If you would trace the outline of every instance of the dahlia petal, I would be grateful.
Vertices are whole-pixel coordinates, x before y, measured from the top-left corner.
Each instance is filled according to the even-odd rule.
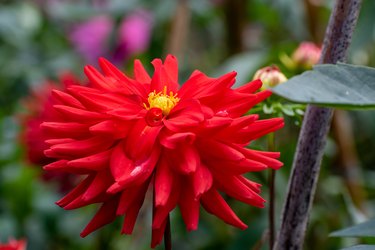
[[[230,72],[218,78],[209,78],[202,73],[197,73],[186,81],[186,82],[181,88],[178,93],[180,97],[186,99],[193,98],[198,99],[210,97],[215,97],[217,103],[217,96],[222,92],[228,89],[234,84],[235,80],[236,72]]]
[[[85,175],[90,173],[90,171],[85,169],[75,168],[71,168],[71,167],[67,165],[68,160],[58,160],[60,161],[53,162],[49,164],[44,166],[43,169],[49,171],[58,171],[59,173],[64,172],[79,175]]]
[[[69,167],[76,168],[74,167],[82,168],[94,171],[98,171],[102,170],[108,166],[109,165],[109,161],[112,150],[106,150],[108,151],[101,152],[85,157],[69,161],[67,164]]]
[[[55,89],[51,91],[52,95],[52,96],[56,98],[58,100],[64,105],[67,105],[72,106],[76,108],[82,109],[86,109],[85,108],[82,104],[82,103],[72,96],[64,92]]]
[[[260,193],[261,191],[261,189],[260,189],[262,185],[258,183],[251,181],[246,178],[242,176],[238,176],[238,179],[247,186],[251,189],[257,193]]]
[[[173,82],[177,83],[178,81],[178,63],[176,57],[172,55],[167,55],[167,56],[164,62],[164,67],[168,75]]]
[[[193,186],[194,196],[195,199],[199,199],[200,196],[206,192],[212,187],[213,181],[213,177],[210,171],[205,165],[201,164],[197,169],[196,172],[192,175],[191,180]]]
[[[242,159],[244,160],[234,162],[232,161],[228,161],[222,160],[220,161],[214,160],[210,162],[209,166],[217,171],[221,171],[223,173],[234,175],[240,175],[249,172],[255,172],[264,170],[268,168],[268,166],[260,162],[248,159]]]
[[[92,232],[107,224],[111,223],[116,217],[116,216],[115,212],[117,207],[118,201],[118,199],[119,198],[115,197],[110,200],[104,203],[99,210],[81,233],[80,235],[81,237],[85,237]]]
[[[107,115],[101,113],[93,112],[81,109],[71,107],[62,105],[54,105],[53,107],[64,116],[68,119],[76,122],[80,122],[81,121],[85,123],[92,121],[103,119],[107,117]]]
[[[262,81],[259,79],[255,79],[257,80],[252,81],[237,88],[235,90],[241,93],[254,93],[254,92],[262,87]]]
[[[90,201],[92,200],[101,194],[105,192],[108,187],[113,181],[109,172],[105,170],[97,173],[94,178],[85,192],[82,196],[82,201]]]
[[[239,150],[234,148],[230,145],[218,141],[210,140],[205,140],[204,143],[197,143],[200,152],[202,157],[210,159],[211,158],[227,160],[232,161],[240,161],[245,159],[245,156]]]
[[[100,58],[99,61],[100,66],[105,74],[108,76],[111,76],[123,83],[123,88],[127,91],[123,91],[122,90],[123,94],[141,96],[146,98],[147,96],[146,89],[142,85],[128,77],[119,70],[112,64],[104,58]]]
[[[175,176],[175,178],[173,182],[173,186],[172,188],[173,192],[171,192],[164,206],[162,206],[154,207],[154,212],[153,216],[152,227],[153,229],[158,228],[160,228],[165,220],[166,220],[169,213],[171,211],[175,208],[178,202],[180,197],[180,193],[182,189],[178,179],[177,180],[178,176]]]
[[[245,94],[236,92],[232,90],[226,92],[224,96],[222,96],[221,102],[217,102],[215,99],[215,104],[211,104],[211,106],[213,106],[216,111],[224,110],[228,113],[230,117],[238,117],[244,114],[252,107],[257,103],[259,102],[258,100],[258,96],[255,94]]]
[[[121,232],[123,234],[131,234],[134,228],[134,226],[140,210],[143,204],[148,186],[150,184],[147,182],[140,187],[138,187],[139,192],[138,190],[138,194],[132,202],[132,205],[127,208],[126,210],[126,214],[124,219],[123,226]],[[119,203],[119,207],[120,209],[120,205]]]
[[[238,132],[238,137],[243,139],[242,140],[243,141],[249,141],[257,139],[267,134],[275,131],[283,127],[284,126],[284,122],[283,118],[271,118],[273,119],[261,120],[257,121],[253,123],[248,127],[243,129],[243,130]],[[241,141],[241,140],[237,140],[237,141]]]
[[[158,164],[158,166],[156,169],[155,177],[154,190],[154,195],[155,197],[154,202],[155,206],[165,206],[172,191],[173,182],[174,176],[171,169],[166,160],[166,159],[162,158]]]
[[[169,129],[173,131],[178,131],[184,128],[195,126],[199,124],[204,121],[204,115],[202,111],[201,106],[198,101],[192,99],[185,101],[181,101],[172,109],[170,114],[169,114],[168,118],[163,121],[165,126]]]
[[[112,175],[116,181],[120,180],[127,171],[128,168],[134,169],[134,165],[133,161],[129,159],[126,155],[124,151],[124,145],[120,142],[113,150],[110,159],[110,168]]]
[[[73,142],[76,140],[69,138],[61,138],[57,139],[50,139],[45,141],[46,144],[50,146],[53,145],[67,143]]]
[[[152,62],[153,65],[155,70],[153,76],[151,80],[150,90],[153,91],[160,92],[164,91],[164,87],[166,87],[167,95],[171,91],[175,93],[178,89],[178,85],[177,81],[172,80],[167,72],[160,59],[154,59]],[[170,69],[170,71],[173,71],[173,69]],[[170,73],[173,74],[172,72]]]
[[[127,213],[128,209],[134,204],[141,203],[143,203],[149,184],[149,180],[139,186],[133,186],[126,189],[122,191],[120,198],[119,204],[117,209],[116,212],[117,215],[122,215],[126,213]]]
[[[107,112],[107,114],[109,114],[118,118],[125,120],[130,120],[139,119],[144,117],[146,113],[146,110],[142,109],[139,105],[130,103],[120,108],[114,109],[110,111]]]
[[[228,117],[221,117],[215,116],[210,119],[205,120],[204,128],[205,130],[210,129],[214,129],[219,131],[227,127],[233,123],[233,119],[232,119]]]
[[[123,172],[117,175],[121,178],[116,177],[116,182],[112,186],[108,188],[107,192],[112,194],[120,191],[132,185],[139,185],[149,178],[152,173],[159,158],[160,150],[159,148],[155,148],[148,157],[141,160],[131,161],[123,154],[119,153],[119,149],[115,149],[118,155],[111,159],[111,167],[112,175],[117,174],[113,172],[116,171],[120,172],[121,167]],[[116,161],[124,162],[126,166],[116,165]],[[113,170],[117,167],[119,169]]]
[[[239,180],[239,178],[235,176],[224,175],[219,173],[220,172],[215,172],[215,179],[217,182],[218,188],[232,197],[247,204],[257,207],[263,208],[265,200],[260,196],[254,190],[249,188],[249,187]]]
[[[90,65],[86,66],[85,65],[84,72],[86,76],[87,76],[90,81],[90,84],[98,89],[107,90],[111,91],[111,90],[116,88],[118,86],[114,86],[113,81],[111,81],[100,73],[97,69]]]
[[[57,161],[56,161],[44,166],[43,169],[48,171],[49,170],[58,170],[62,168],[65,168],[68,161],[69,160],[59,160]]]
[[[198,228],[199,216],[199,209],[200,205],[199,200],[195,199],[194,195],[191,191],[191,190],[187,188],[183,188],[181,192],[182,192],[179,200],[179,206],[181,213],[183,219],[185,224],[188,231],[196,230]]]
[[[78,197],[82,195],[90,184],[94,178],[94,175],[89,175],[83,180],[72,190],[66,195],[63,198],[56,202],[57,205],[63,208],[66,206]]]
[[[102,93],[96,93],[86,92],[80,91],[82,92],[77,92],[76,95],[79,96],[80,101],[87,107],[87,109],[98,111],[105,111],[121,107],[128,101],[125,98],[121,99],[113,95],[109,95],[109,94],[105,95]]]
[[[180,154],[181,152],[180,159],[173,158],[175,159],[176,166],[177,165],[178,167],[178,171],[179,169],[182,174],[187,174],[195,172],[198,167],[200,164],[200,157],[198,152],[194,146],[188,144],[186,145],[181,145],[180,148]]]
[[[232,225],[239,228],[243,230],[247,228],[247,225],[242,222],[237,216],[226,202],[216,190],[212,188],[209,191],[202,195],[201,200],[201,202],[203,206],[207,211],[208,212],[216,216],[221,219],[228,224]]]
[[[230,126],[225,130],[222,132],[226,134],[231,134],[236,132],[241,129],[247,126],[251,126],[251,124],[258,120],[259,116],[260,115],[247,115],[249,116],[245,116],[234,119]]]
[[[74,137],[74,138],[87,135],[88,134],[87,125],[79,123],[73,122],[44,122],[40,125],[44,133],[48,134],[52,134],[57,137]]]
[[[112,136],[117,139],[118,138],[123,138],[127,135],[129,130],[130,124],[125,123],[112,120],[108,120],[101,122],[90,127],[89,129],[92,134],[101,135],[105,135]]]
[[[149,75],[143,66],[143,65],[138,59],[134,61],[134,72],[135,80],[141,83],[145,84],[149,84],[151,81],[151,79]]]
[[[79,157],[91,155],[98,152],[108,149],[113,143],[112,141],[107,139],[107,138],[100,136],[96,136],[91,138],[83,140],[76,140],[72,142],[63,143],[59,144],[53,145],[50,149],[58,154],[66,155],[69,156],[77,156]]]
[[[133,128],[129,133],[128,140],[126,146],[126,150],[131,158],[136,159],[140,158],[140,157],[149,155],[157,140],[155,139],[158,137],[160,130],[164,127],[160,126],[151,127],[147,125],[145,119],[141,119],[136,122]]]
[[[152,229],[152,233],[151,248],[155,248],[156,246],[160,244],[160,243],[163,238],[163,237],[165,230],[167,222],[167,220],[165,220],[159,228],[154,228]]]
[[[269,156],[271,154],[262,154],[265,152],[250,149],[246,148],[244,148],[241,150],[244,155],[250,159],[257,161],[266,165],[274,169],[278,169],[283,166],[283,163]],[[278,156],[278,154],[276,154],[272,156]]]
[[[167,148],[172,149],[176,148],[177,145],[182,144],[188,144],[192,145],[195,140],[196,136],[194,133],[188,132],[183,132],[181,133],[175,133],[165,134],[161,134],[160,142],[163,146]]]
[[[132,234],[136,222],[137,216],[138,218],[139,211],[142,205],[142,203],[138,203],[136,204],[135,204],[128,209],[126,214],[124,218],[123,226],[121,230],[121,234]]]

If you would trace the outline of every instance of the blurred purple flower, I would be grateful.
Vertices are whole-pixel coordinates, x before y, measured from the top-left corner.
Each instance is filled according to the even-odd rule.
[[[137,10],[124,18],[121,23],[118,32],[117,44],[116,48],[114,52],[113,59],[115,63],[119,63],[133,55],[144,52],[148,47],[150,42],[151,32],[153,24],[153,19],[152,14],[144,10]]]
[[[107,48],[106,44],[114,25],[113,21],[107,16],[102,15],[100,16],[96,16],[86,21],[76,25],[69,34],[69,38],[78,53],[80,53],[88,63],[95,63],[99,57],[107,54]]]

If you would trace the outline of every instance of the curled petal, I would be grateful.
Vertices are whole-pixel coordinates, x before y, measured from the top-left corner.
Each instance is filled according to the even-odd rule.
[[[103,226],[112,222],[116,217],[116,216],[115,212],[118,204],[118,200],[117,197],[116,197],[104,203],[92,219],[81,233],[81,237],[85,237],[92,232]]]
[[[173,182],[174,178],[174,175],[167,162],[163,157],[160,161],[156,170],[155,177],[154,189],[155,191],[155,200],[154,202],[156,207],[161,206],[165,206],[166,203],[172,191]]]
[[[179,201],[179,206],[183,220],[184,220],[186,227],[188,231],[195,230],[198,228],[199,217],[199,213],[200,201],[196,199],[191,189],[191,187],[187,188],[182,189],[181,194]]]
[[[247,225],[242,222],[233,211],[225,201],[216,190],[212,188],[212,189],[207,192],[203,195],[202,194],[201,201],[203,206],[209,213],[213,214],[221,219],[227,223],[241,229],[246,229]]]
[[[171,149],[175,149],[177,145],[184,144],[188,144],[192,145],[195,140],[196,136],[194,133],[188,132],[184,132],[180,133],[173,133],[165,134],[167,133],[161,134],[160,143],[165,147]]]

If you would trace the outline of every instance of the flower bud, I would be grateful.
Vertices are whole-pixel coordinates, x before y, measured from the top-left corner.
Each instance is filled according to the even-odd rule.
[[[298,68],[311,69],[314,64],[318,63],[321,53],[321,48],[319,47],[315,44],[311,42],[302,42],[294,52],[292,55],[292,60]]]
[[[286,77],[275,64],[271,66],[268,66],[257,70],[253,78],[254,79],[260,79],[263,83],[261,90],[274,87],[283,82],[287,81]]]

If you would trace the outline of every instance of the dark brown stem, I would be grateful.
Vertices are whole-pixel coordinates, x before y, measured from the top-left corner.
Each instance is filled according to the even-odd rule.
[[[170,219],[170,215],[168,214],[166,227],[164,233],[164,244],[165,250],[171,250],[172,248],[171,232]]]
[[[273,169],[271,169],[269,175],[269,215],[268,213],[269,219],[269,249],[273,249],[272,248],[274,244],[275,236],[275,181],[276,171]],[[268,151],[272,151],[271,152],[275,151],[275,140],[274,133],[272,133],[268,135]]]
[[[282,215],[281,227],[274,250],[289,249],[287,250],[302,249],[305,233],[319,174],[320,166],[326,141],[326,137],[330,126],[333,110],[328,108],[322,108],[311,105],[308,105],[300,133],[292,170],[289,182],[287,195]],[[358,17],[361,3],[361,0],[337,0],[331,15],[329,23],[326,31],[320,63],[335,63],[339,61],[345,61],[346,55]]]

